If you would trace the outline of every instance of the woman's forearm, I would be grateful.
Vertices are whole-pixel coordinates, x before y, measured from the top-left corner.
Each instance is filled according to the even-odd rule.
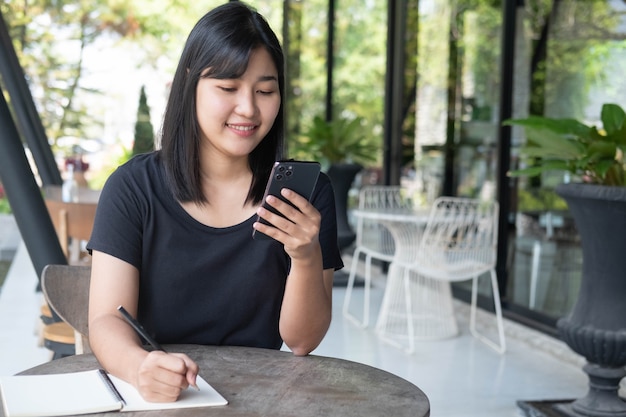
[[[138,337],[130,327],[120,318],[114,317],[110,315],[104,315],[90,321],[90,329],[89,340],[91,348],[100,363],[107,371],[120,378],[136,386],[137,384],[137,375],[140,365],[148,353],[142,346]]]
[[[322,271],[321,253],[309,262],[294,262],[286,286],[285,295],[281,309],[280,326],[281,337],[295,355],[307,355],[318,346],[328,330],[331,321],[332,309],[332,280],[333,270]]]

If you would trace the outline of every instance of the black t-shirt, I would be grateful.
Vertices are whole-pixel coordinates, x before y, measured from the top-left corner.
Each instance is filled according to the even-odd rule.
[[[280,310],[289,268],[289,258],[280,243],[272,239],[252,239],[252,225],[257,216],[230,227],[216,228],[204,225],[193,218],[184,210],[166,185],[164,169],[156,151],[135,157],[117,169],[108,179],[100,195],[93,231],[87,249],[104,252],[132,264],[140,271],[138,319],[159,343],[183,343],[217,345],[236,345],[280,349],[282,342],[278,328]],[[340,269],[343,265],[337,243],[335,203],[331,184],[327,176],[321,173],[311,200],[322,216],[320,235],[324,269]]]

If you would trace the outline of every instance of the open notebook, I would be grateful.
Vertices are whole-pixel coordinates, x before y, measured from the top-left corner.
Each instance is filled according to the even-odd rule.
[[[176,402],[166,403],[153,403],[145,401],[133,386],[120,379],[108,374],[100,369],[60,374],[0,377],[0,389],[2,396],[5,417],[47,417],[115,411],[136,411],[215,406],[227,405],[227,401],[199,375],[196,383],[200,390],[189,388],[182,393]]]

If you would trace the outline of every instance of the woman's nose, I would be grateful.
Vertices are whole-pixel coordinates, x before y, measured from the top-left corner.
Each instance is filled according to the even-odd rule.
[[[238,96],[238,100],[236,108],[236,112],[242,116],[251,117],[255,115],[257,110],[257,107],[254,94],[251,92],[240,91],[242,92]]]

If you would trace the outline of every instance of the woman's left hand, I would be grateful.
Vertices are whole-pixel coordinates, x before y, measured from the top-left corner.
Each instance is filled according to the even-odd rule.
[[[272,225],[256,222],[253,227],[259,232],[264,233],[282,243],[285,251],[291,259],[291,266],[287,280],[280,316],[279,328],[282,339],[296,356],[307,355],[317,347],[326,333],[330,324],[332,307],[332,283],[333,269],[324,271],[319,235],[321,224],[321,214],[307,199],[288,189],[281,189],[281,195],[296,207],[294,207],[276,197],[267,197],[267,204],[285,217],[274,213],[262,207],[257,211],[260,216]]]
[[[257,211],[260,217],[272,224],[270,226],[256,221],[254,228],[259,232],[264,233],[282,243],[287,254],[293,259],[302,259],[310,257],[312,253],[319,245],[318,239],[321,220],[321,216],[318,210],[305,198],[289,189],[283,188],[280,194],[292,203],[294,207],[274,196],[268,196],[266,202],[285,217],[273,213],[261,206]]]

